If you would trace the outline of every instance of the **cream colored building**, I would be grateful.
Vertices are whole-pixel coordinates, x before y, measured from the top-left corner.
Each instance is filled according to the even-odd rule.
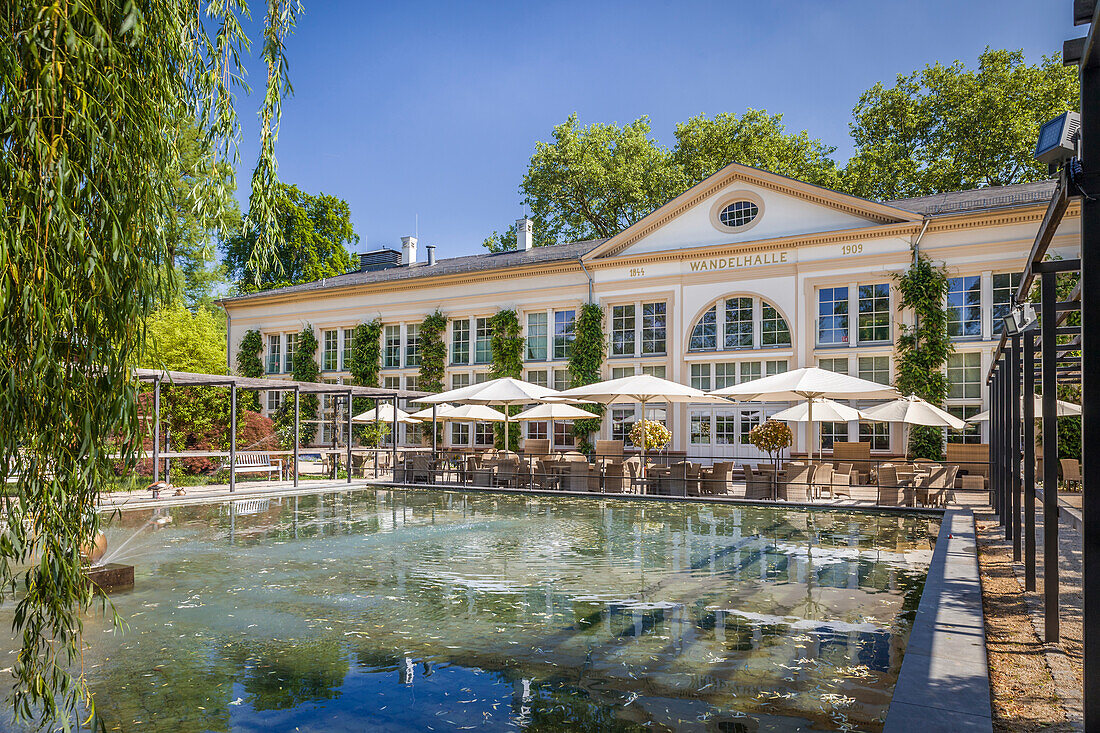
[[[951,388],[948,409],[965,417],[985,408],[984,378],[999,331],[999,318],[1010,298],[1053,189],[1053,181],[973,190],[888,202],[869,201],[733,163],[612,238],[532,249],[530,223],[521,219],[516,251],[449,258],[417,257],[417,241],[409,236],[386,268],[369,269],[381,252],[362,256],[366,270],[307,284],[226,299],[231,363],[244,332],[255,328],[264,335],[264,363],[270,376],[284,375],[296,332],[311,323],[321,344],[317,357],[327,381],[349,379],[345,358],[355,325],[377,318],[383,323],[383,386],[417,388],[417,325],[438,307],[448,318],[448,388],[486,379],[490,360],[487,319],[502,308],[516,309],[525,330],[525,379],[564,389],[573,321],[581,305],[590,299],[604,307],[609,345],[603,373],[607,379],[645,371],[706,390],[792,368],[813,365],[892,383],[895,366],[894,340],[911,316],[901,311],[893,275],[907,269],[916,251],[948,267],[951,279],[948,308],[955,349],[946,368]],[[733,404],[725,406],[646,407],[649,416],[665,420],[674,434],[673,448],[701,457],[757,458],[757,452],[743,440],[749,428],[786,405]],[[882,452],[901,449],[902,432],[887,425],[839,424],[824,425],[822,439],[864,439]],[[610,406],[599,437],[620,437],[639,416],[636,405]],[[1080,220],[1073,204],[1051,248],[1062,257],[1076,256]],[[453,426],[446,439],[458,447],[489,440],[487,428]],[[984,441],[984,424],[949,440]],[[535,424],[530,435],[544,438],[547,426]],[[559,426],[558,444],[570,443],[564,426]],[[272,392],[265,407],[274,408],[280,396]],[[799,430],[797,449],[806,449],[806,436]]]

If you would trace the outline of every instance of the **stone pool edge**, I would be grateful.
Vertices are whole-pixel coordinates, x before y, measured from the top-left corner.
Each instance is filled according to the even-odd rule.
[[[944,513],[921,599],[918,607],[885,723],[884,733],[992,731],[992,715],[981,584],[978,565],[974,516],[970,509],[947,509]]]

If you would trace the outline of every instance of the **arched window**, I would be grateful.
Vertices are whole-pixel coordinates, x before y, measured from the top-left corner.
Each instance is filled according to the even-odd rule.
[[[787,348],[791,346],[791,333],[787,322],[775,307],[762,299],[742,296],[721,299],[704,312],[693,327],[688,346],[689,351],[701,351],[732,350],[760,348]]]

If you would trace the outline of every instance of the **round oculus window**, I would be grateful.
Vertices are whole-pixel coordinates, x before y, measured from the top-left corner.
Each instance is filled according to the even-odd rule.
[[[726,205],[720,210],[718,218],[724,226],[735,229],[745,227],[756,219],[759,213],[759,206],[751,200],[737,200]]]

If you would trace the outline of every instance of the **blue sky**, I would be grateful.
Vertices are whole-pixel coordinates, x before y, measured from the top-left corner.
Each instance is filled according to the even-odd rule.
[[[313,193],[320,191],[347,199],[361,242],[356,251],[395,245],[419,223],[420,244],[436,244],[439,258],[474,253],[491,230],[503,230],[522,213],[519,185],[536,141],[548,139],[553,126],[575,111],[582,122],[627,122],[648,114],[657,140],[671,146],[675,124],[697,114],[738,113],[750,107],[783,113],[789,131],[805,130],[835,147],[841,162],[851,153],[847,124],[861,91],[932,62],[960,59],[972,67],[983,47],[1023,48],[1030,61],[1059,50],[1064,39],[1080,35],[1070,22],[1070,1],[945,1],[705,2],[654,0],[627,2],[346,2],[335,0],[302,0],[305,10],[287,43],[294,96],[286,101],[278,151],[281,179]],[[240,199],[246,208],[248,181],[257,151],[256,105],[265,74],[261,63],[249,64],[253,96],[239,100],[243,127]],[[252,0],[257,15],[264,5]]]

